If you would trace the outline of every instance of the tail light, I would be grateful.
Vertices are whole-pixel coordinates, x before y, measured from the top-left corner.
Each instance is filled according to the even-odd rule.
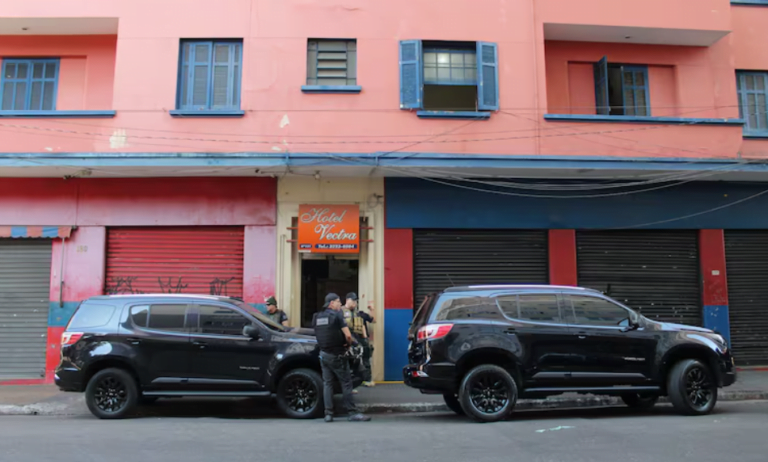
[[[61,339],[61,347],[73,345],[79,341],[83,337],[84,333],[74,332],[63,332]]]
[[[433,340],[445,337],[451,330],[454,324],[430,324],[432,325],[427,325],[420,328],[417,333],[417,341]]]

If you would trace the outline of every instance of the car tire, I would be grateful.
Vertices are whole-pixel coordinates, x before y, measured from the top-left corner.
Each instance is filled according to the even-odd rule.
[[[464,411],[457,395],[452,393],[447,393],[443,395],[443,397],[445,402],[448,408],[455,413],[459,415],[465,415]]]
[[[518,394],[516,382],[509,372],[499,366],[491,365],[480,365],[469,371],[463,378],[459,391],[459,401],[465,414],[475,421],[483,423],[500,421],[509,417],[515,405]]]
[[[133,376],[127,370],[116,368],[109,368],[97,372],[89,381],[85,393],[86,404],[93,415],[101,419],[121,419],[134,411],[139,402],[138,386]]]
[[[277,404],[281,411],[290,418],[303,419],[320,418],[324,414],[323,392],[323,382],[319,373],[311,369],[302,369],[291,370],[281,378],[277,388]]]
[[[704,363],[698,360],[688,359],[676,363],[672,368],[667,379],[667,392],[670,400],[676,410],[685,415],[705,415],[711,413],[717,401],[717,395],[718,389],[716,379],[710,368]]]
[[[633,393],[629,394],[621,395],[621,398],[626,405],[631,408],[640,409],[649,409],[653,407],[658,402],[659,396],[657,395],[652,395],[637,393]]]

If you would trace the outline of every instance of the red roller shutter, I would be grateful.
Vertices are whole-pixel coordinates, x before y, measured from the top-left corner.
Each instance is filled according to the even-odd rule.
[[[176,228],[148,227],[144,228],[112,228],[108,230],[105,294],[170,293],[186,293],[219,295],[242,297],[243,291],[244,228],[240,227],[180,227]]]

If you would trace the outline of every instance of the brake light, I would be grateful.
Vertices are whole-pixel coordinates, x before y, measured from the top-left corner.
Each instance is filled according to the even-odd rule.
[[[453,324],[434,324],[430,325],[427,325],[420,328],[417,333],[417,341],[421,341],[438,339],[444,337],[452,330]]]
[[[84,333],[74,332],[63,332],[61,339],[61,347],[73,345],[79,341],[83,337]]]

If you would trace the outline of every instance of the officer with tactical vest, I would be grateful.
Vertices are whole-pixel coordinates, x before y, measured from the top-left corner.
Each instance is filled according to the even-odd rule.
[[[353,387],[349,364],[345,357],[348,347],[355,343],[341,310],[341,301],[337,294],[329,293],[325,298],[324,310],[314,316],[313,325],[320,350],[320,360],[324,385],[325,422],[333,422],[333,410],[334,378],[338,379],[342,387],[343,401],[350,420],[355,422],[370,421],[370,417],[360,413],[355,406],[352,393]]]

